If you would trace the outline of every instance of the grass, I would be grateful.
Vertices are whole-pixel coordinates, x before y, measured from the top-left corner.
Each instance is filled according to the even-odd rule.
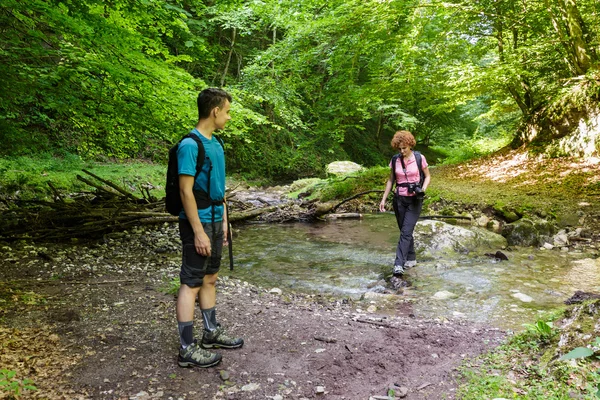
[[[145,185],[149,188],[152,195],[158,198],[164,197],[164,183],[166,172],[166,166],[158,164],[146,163],[141,161],[112,163],[86,162],[73,155],[68,154],[60,158],[44,156],[34,158],[25,156],[6,158],[0,158],[0,194],[7,196],[17,195],[22,199],[30,199],[51,198],[52,192],[49,183],[53,185],[62,194],[93,190],[91,187],[77,179],[78,174],[95,182],[95,180],[82,172],[83,168],[105,179],[109,180],[136,195],[141,197],[140,185]]]

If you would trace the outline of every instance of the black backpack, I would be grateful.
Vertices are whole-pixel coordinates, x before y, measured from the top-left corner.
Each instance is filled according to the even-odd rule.
[[[413,151],[418,168],[420,177],[419,182],[419,184],[422,188],[423,182],[424,184],[425,177],[422,166],[422,158],[421,153],[417,151]],[[396,166],[396,162],[399,157],[402,164],[403,169],[405,169],[404,161],[400,154],[395,154],[397,155],[394,155],[391,161],[392,165],[391,170],[394,175],[394,184],[396,181],[395,176]]]
[[[187,138],[191,138],[198,144],[198,154],[196,162],[196,172],[194,178],[194,183],[203,168],[205,156],[205,150],[201,140],[196,134],[188,133],[177,143],[169,150],[168,163],[165,191],[165,204],[167,212],[175,216],[179,215],[183,207],[180,192],[177,153],[178,148],[181,142]],[[205,208],[210,206],[210,194],[203,191],[194,191],[198,208]],[[208,175],[208,188],[210,191],[210,175],[212,168],[212,163],[210,163]],[[219,137],[215,136],[222,147],[223,143]],[[207,200],[209,204],[205,204]]]

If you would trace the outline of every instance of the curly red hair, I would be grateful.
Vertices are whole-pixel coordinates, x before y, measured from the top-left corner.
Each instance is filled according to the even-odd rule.
[[[405,130],[401,130],[396,132],[391,142],[391,146],[398,151],[402,147],[408,147],[412,148],[416,145],[416,141],[414,137],[411,132]]]

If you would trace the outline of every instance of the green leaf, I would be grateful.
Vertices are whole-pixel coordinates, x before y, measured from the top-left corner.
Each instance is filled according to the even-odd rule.
[[[594,354],[594,351],[586,347],[577,347],[568,353],[559,358],[561,359],[559,360],[564,360],[589,357]]]
[[[189,48],[189,47],[193,47],[194,46],[194,42],[190,40],[189,40],[185,42],[185,46]]]

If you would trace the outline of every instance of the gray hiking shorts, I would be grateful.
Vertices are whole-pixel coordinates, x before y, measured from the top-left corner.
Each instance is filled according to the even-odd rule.
[[[223,232],[222,221],[215,222],[215,235],[213,235],[212,223],[202,223],[203,229],[208,236],[211,242],[211,256],[204,256],[197,253],[194,244],[194,234],[191,225],[187,219],[179,219],[179,224],[180,236],[182,243],[182,264],[180,274],[180,283],[185,284],[190,287],[197,287],[201,286],[205,275],[209,275],[217,273],[220,268],[224,236]]]

